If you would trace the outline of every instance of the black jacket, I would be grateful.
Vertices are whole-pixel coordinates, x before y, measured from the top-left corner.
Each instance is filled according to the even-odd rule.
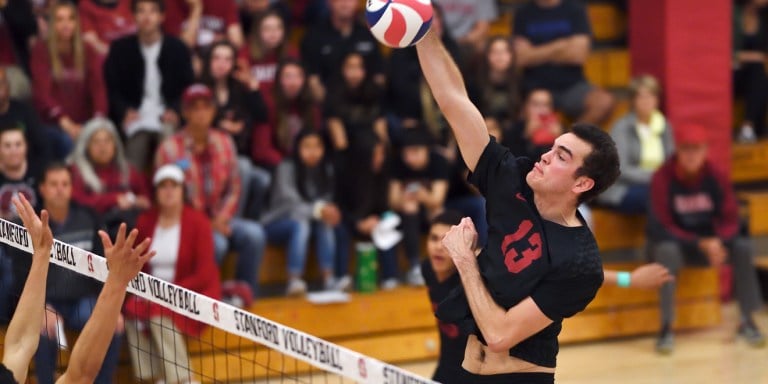
[[[110,46],[110,50],[104,65],[104,73],[109,102],[110,117],[118,126],[122,123],[125,113],[128,108],[138,109],[142,103],[145,71],[145,65],[137,35],[130,35],[114,41]],[[173,108],[178,110],[184,89],[194,81],[194,75],[192,67],[190,53],[186,45],[180,40],[172,36],[164,35],[158,60],[158,64],[162,80],[161,91],[166,107]]]
[[[6,6],[0,10],[1,23],[6,23],[10,33],[13,45],[14,53],[19,65],[29,74],[29,68],[28,64],[29,56],[28,42],[30,38],[38,33],[37,22],[32,11],[32,7],[29,1],[23,0],[9,0]]]

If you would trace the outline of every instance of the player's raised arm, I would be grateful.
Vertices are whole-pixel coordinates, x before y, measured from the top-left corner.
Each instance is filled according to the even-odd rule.
[[[462,76],[457,66],[443,45],[438,35],[431,30],[417,46],[418,55],[421,67],[428,84],[437,103],[452,129],[465,162],[470,171],[474,171],[478,161],[489,141],[489,135],[483,118],[480,112],[471,102],[468,96]]]

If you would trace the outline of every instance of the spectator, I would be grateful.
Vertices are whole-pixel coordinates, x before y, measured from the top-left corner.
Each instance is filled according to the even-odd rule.
[[[239,19],[245,36],[250,36],[257,28],[258,20],[268,13],[275,12],[279,15],[284,26],[286,25],[290,17],[291,10],[291,6],[295,7],[294,3],[290,5],[283,1],[265,0],[243,0],[240,4],[239,15]]]
[[[43,168],[51,158],[51,152],[44,132],[40,125],[38,118],[32,107],[22,102],[10,99],[10,85],[8,75],[4,68],[0,68],[0,130],[4,127],[17,127],[23,131],[27,145],[29,146],[28,157],[34,157],[35,163]]]
[[[105,116],[107,112],[107,101],[100,58],[96,52],[84,44],[81,37],[79,19],[76,6],[68,2],[57,2],[50,7],[49,18],[50,27],[47,40],[38,42],[33,46],[31,54],[31,67],[35,102],[39,114],[48,126],[49,137],[54,144],[54,156],[60,160],[68,156],[81,131],[83,123],[96,115]]]
[[[351,279],[348,275],[349,253],[352,237],[371,242],[373,231],[389,208],[388,192],[389,184],[388,147],[380,138],[372,133],[363,136],[356,147],[350,148],[352,158],[357,160],[338,163],[337,191],[344,191],[335,195],[341,212],[342,222],[337,231],[337,248],[335,268],[337,283],[336,288],[340,290],[348,289],[351,285]],[[397,270],[396,247],[389,249],[377,249],[380,268],[380,279],[388,284],[382,288],[394,288],[397,283]]]
[[[525,156],[536,161],[550,149],[556,137],[563,133],[563,128],[554,109],[552,94],[548,90],[541,88],[531,90],[525,99],[522,114],[522,119],[513,124],[511,128],[502,132],[501,143],[506,146],[517,156]]]
[[[337,151],[345,151],[351,146],[355,146],[361,135],[372,132],[376,134],[384,143],[389,142],[386,121],[384,116],[382,92],[365,69],[363,58],[360,54],[352,52],[346,55],[342,63],[340,78],[337,82],[329,84],[325,115],[333,147]],[[356,159],[347,159],[352,162]]]
[[[459,225],[462,217],[458,212],[446,210],[432,220],[427,238],[426,251],[428,256],[421,264],[421,272],[428,289],[428,293],[432,309],[436,312],[438,304],[447,298],[452,290],[461,286],[461,280],[452,259],[442,243],[443,238],[453,225]],[[432,377],[435,381],[443,383],[458,383],[467,382],[468,378],[464,377],[464,371],[461,367],[463,361],[468,336],[461,332],[458,325],[444,322],[438,320],[438,329],[440,333],[440,350],[438,364]]]
[[[39,201],[37,191],[40,174],[44,165],[39,162],[28,160],[28,144],[22,128],[17,126],[8,126],[0,128],[0,218],[11,220],[17,218],[15,207],[12,203],[12,197],[22,193],[33,206],[37,206]]]
[[[492,1],[460,0],[436,0],[443,10],[445,18],[445,25],[450,34],[456,39],[460,46],[473,55],[481,53],[485,47],[490,28],[490,24],[498,17],[496,2]]]
[[[359,53],[365,60],[366,72],[373,76],[375,83],[384,86],[383,61],[378,43],[364,24],[357,18],[360,1],[356,0],[328,0],[329,15],[307,30],[301,48],[301,57],[307,65],[307,71],[309,75],[309,82],[313,97],[318,101],[324,101],[326,94],[326,87],[341,68],[344,57],[351,52]]]
[[[247,283],[254,294],[258,286],[257,279],[265,245],[265,235],[262,226],[256,222],[236,216],[240,196],[241,182],[238,170],[237,154],[234,142],[229,134],[210,128],[216,111],[211,90],[202,84],[193,84],[184,93],[182,110],[186,123],[184,129],[163,141],[156,155],[156,167],[175,162],[185,170],[185,188],[192,207],[205,213],[211,219],[214,232],[214,246],[217,263],[221,264],[230,247],[237,253],[236,279]]]
[[[420,240],[427,222],[443,209],[446,195],[448,190],[449,168],[445,158],[431,150],[432,138],[424,128],[417,128],[406,131],[403,141],[400,156],[395,158],[389,190],[390,208],[399,213],[402,219],[403,241],[410,268],[407,277],[407,282],[412,285],[423,285],[419,264]]]
[[[311,96],[305,72],[300,62],[292,59],[286,59],[278,66],[275,86],[270,95],[264,95],[271,115],[267,123],[257,124],[253,131],[252,158],[257,165],[268,169],[273,170],[282,159],[293,152],[293,144],[298,133],[303,130],[308,129],[320,130],[322,125],[321,111]]]
[[[532,0],[517,11],[514,18],[514,44],[517,66],[523,70],[522,83],[523,89],[528,92],[533,89],[542,88],[549,90],[553,95],[556,108],[562,111],[570,118],[582,122],[599,124],[607,119],[613,107],[613,96],[608,92],[589,84],[584,76],[583,68],[590,51],[591,30],[585,7],[581,2],[573,0]]]
[[[733,46],[734,54],[733,77],[735,93],[743,97],[745,106],[744,117],[739,133],[738,139],[745,142],[752,142],[765,134],[766,112],[766,103],[768,103],[768,78],[764,64],[766,60],[766,52],[768,48],[768,31],[766,31],[765,19],[766,15],[765,9],[767,2],[763,0],[740,0],[735,2],[733,17]]]
[[[388,110],[388,127],[391,140],[396,146],[401,141],[404,130],[415,127],[422,123],[427,126],[434,136],[443,138],[448,135],[449,129],[446,122],[433,97],[431,92],[424,79],[417,55],[415,46],[401,49],[392,50],[387,69],[387,75],[386,102]],[[434,11],[431,32],[439,35],[444,45],[456,62],[461,62],[459,50],[457,43],[443,28],[441,8],[437,4],[433,4]]]
[[[254,124],[266,121],[267,110],[259,89],[260,85],[250,74],[247,68],[235,69],[236,48],[229,43],[222,41],[213,44],[206,57],[203,69],[202,82],[214,91],[217,111],[213,126],[231,135],[237,147],[238,161],[242,183],[242,190],[237,216],[242,216],[247,211],[246,217],[256,219],[261,209],[261,204],[265,199],[271,176],[268,172],[253,165],[251,159],[252,134]]]
[[[204,214],[186,205],[184,199],[184,173],[178,166],[170,164],[158,169],[153,178],[155,189],[155,208],[142,214],[137,221],[138,241],[148,238],[153,239],[150,249],[156,251],[156,255],[144,266],[144,272],[161,279],[216,299],[221,298],[221,287],[218,268],[214,258],[213,231],[209,220]],[[167,383],[191,383],[191,368],[185,340],[181,335],[197,337],[203,329],[203,324],[173,312],[168,309],[132,295],[126,303],[126,325],[135,377],[142,381],[163,380]],[[148,333],[142,332],[148,328]]]
[[[180,37],[190,48],[197,48],[207,47],[212,43],[225,40],[230,42],[239,48],[243,45],[244,40],[243,33],[239,20],[237,5],[234,0],[166,0],[167,12],[163,25],[165,32],[171,35]]]
[[[698,124],[679,125],[675,131],[677,147],[675,155],[666,161],[653,176],[651,183],[650,201],[651,205],[647,231],[651,258],[669,269],[675,276],[684,264],[719,266],[727,260],[733,265],[735,276],[733,280],[741,314],[739,333],[751,346],[760,347],[765,344],[765,339],[755,324],[751,314],[762,304],[750,241],[747,237],[740,235],[738,206],[732,185],[725,174],[707,159],[708,151],[708,138],[706,129]],[[674,346],[673,334],[675,285],[672,281],[662,286],[660,291],[661,319],[661,330],[655,349],[660,353],[671,353]]]
[[[619,154],[621,174],[615,183],[598,197],[598,201],[624,213],[633,214],[646,213],[649,199],[649,184],[654,173],[674,151],[672,128],[662,113],[658,110],[659,104],[660,88],[657,81],[652,76],[644,75],[633,80],[630,85],[632,104],[632,111],[615,123],[611,131],[611,135],[615,142]]]
[[[116,234],[119,227],[123,222],[133,226],[140,212],[151,207],[145,179],[127,160],[116,128],[108,119],[97,118],[87,122],[70,159],[73,182],[73,200],[92,209],[101,216],[101,220],[111,235]]]
[[[83,36],[83,41],[90,47],[104,57],[108,54],[111,42],[123,37],[137,33],[137,27],[131,9],[131,0],[80,0],[78,5]]]
[[[251,74],[265,91],[270,91],[274,84],[278,64],[284,59],[289,57],[298,58],[298,53],[287,40],[284,20],[277,11],[268,11],[255,20],[255,28],[248,34],[247,49],[247,59]]]
[[[122,129],[126,137],[126,152],[129,160],[140,172],[147,172],[151,164],[151,157],[160,141],[164,131],[172,131],[179,123],[177,110],[183,91],[194,79],[189,52],[186,46],[177,38],[163,34],[160,27],[163,17],[163,0],[138,0],[131,3],[138,30],[137,34],[124,37],[113,42],[106,60],[104,68],[110,108],[110,116]]]
[[[510,127],[516,117],[515,113],[518,109],[518,81],[516,77],[515,55],[508,37],[496,35],[490,38],[487,43],[483,57],[477,73],[474,93],[475,104],[486,119],[488,125],[494,124],[500,128]]]
[[[46,308],[39,345],[35,358],[35,370],[38,383],[53,383],[58,361],[59,338],[63,336],[58,334],[60,324],[81,332],[92,312],[102,285],[80,274],[55,265],[49,270],[46,294]],[[42,201],[42,208],[48,211],[51,229],[55,238],[61,241],[96,254],[103,254],[97,235],[100,225],[98,218],[91,210],[72,201],[72,178],[69,170],[64,164],[52,163],[42,173],[39,190]],[[118,363],[123,332],[121,317],[95,383],[111,383]],[[27,254],[15,254],[13,259],[16,276],[26,276],[30,267],[30,260]]]
[[[29,45],[36,37],[38,30],[37,22],[32,11],[31,2],[26,0],[5,0],[0,2],[0,69],[5,72],[6,79],[10,84],[10,93],[13,98],[26,99],[31,95],[30,81],[27,75],[29,71]]]
[[[301,295],[307,291],[307,284],[302,278],[304,272],[310,235],[314,233],[318,259],[322,274],[325,289],[332,289],[334,285],[333,273],[334,265],[335,241],[334,228],[339,225],[341,218],[340,212],[334,201],[334,176],[333,167],[327,155],[323,137],[317,130],[304,130],[297,136],[292,159],[283,160],[276,170],[274,186],[270,201],[270,210],[264,214],[262,221],[270,241],[287,244],[289,282],[286,289],[286,295]]]

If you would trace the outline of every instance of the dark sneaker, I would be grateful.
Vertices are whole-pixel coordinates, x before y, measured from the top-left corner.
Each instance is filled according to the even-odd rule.
[[[661,331],[656,343],[656,352],[663,355],[668,355],[672,353],[674,349],[674,337],[673,333],[669,327],[663,327],[662,331]]]
[[[750,346],[756,348],[760,348],[764,347],[766,343],[765,338],[760,331],[752,321],[747,321],[740,324],[738,332],[739,336],[743,338]]]

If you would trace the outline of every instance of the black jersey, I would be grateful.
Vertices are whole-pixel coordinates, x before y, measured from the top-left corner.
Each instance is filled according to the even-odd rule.
[[[440,336],[440,351],[438,363],[432,379],[443,384],[460,383],[465,383],[468,381],[463,379],[465,372],[461,367],[463,360],[467,342],[467,334],[463,333],[456,324],[448,323],[438,320],[437,323]],[[439,282],[430,262],[427,258],[421,265],[421,271],[428,289],[429,298],[434,311],[440,302],[444,300],[453,289],[462,285],[457,271],[444,281]]]
[[[6,366],[0,363],[0,384],[17,384],[17,382],[14,377],[12,372],[5,367]]]
[[[528,159],[514,157],[510,151],[491,138],[470,178],[486,198],[487,221],[489,225],[488,242],[478,256],[478,267],[486,287],[497,304],[508,310],[530,295],[541,311],[554,322],[546,328],[510,349],[510,355],[544,367],[555,367],[558,348],[557,337],[561,329],[562,318],[570,317],[583,310],[594,297],[603,280],[602,266],[595,240],[581,216],[577,214],[582,227],[565,227],[541,218],[533,201],[533,192],[524,180],[534,164]],[[483,338],[473,318],[462,287],[458,287],[439,305],[437,315],[440,320],[459,324],[464,332],[473,333]]]

